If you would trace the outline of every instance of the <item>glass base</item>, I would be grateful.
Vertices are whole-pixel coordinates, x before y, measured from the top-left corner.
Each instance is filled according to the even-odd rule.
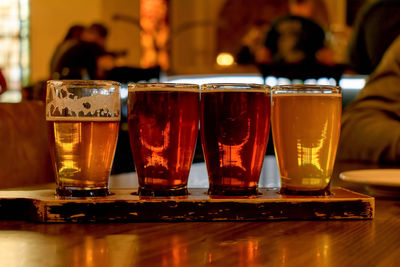
[[[279,192],[280,194],[285,195],[289,195],[308,196],[327,196],[331,195],[331,193],[329,187],[326,187],[326,188],[318,190],[297,190],[285,188],[281,188]]]
[[[143,187],[139,187],[138,191],[138,195],[141,196],[151,196],[155,197],[160,196],[183,196],[188,195],[188,191],[186,186],[181,188],[165,189],[152,189]]]
[[[64,187],[62,188],[58,188],[57,187],[56,192],[58,196],[79,197],[99,197],[111,195],[108,188],[97,188],[89,189],[73,187]]]
[[[217,186],[213,185],[209,187],[208,193],[209,195],[213,195],[232,196],[253,196],[258,195],[258,191],[257,187],[245,188],[238,188],[223,186]]]

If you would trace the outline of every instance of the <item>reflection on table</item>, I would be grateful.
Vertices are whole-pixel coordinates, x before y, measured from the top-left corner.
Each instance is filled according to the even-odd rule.
[[[376,199],[376,214],[374,220],[340,220],[229,222],[135,223],[58,224],[46,224],[18,221],[0,221],[0,266],[186,266],[199,266],[212,264],[216,266],[395,266],[400,259],[398,244],[400,237],[400,208],[398,200]],[[344,170],[388,167],[356,162],[337,162],[333,178],[333,185],[351,186],[337,179],[339,173]],[[121,182],[125,179],[133,181],[133,173],[120,176]]]
[[[263,167],[261,171],[260,179],[259,183],[259,187],[275,188],[280,186],[279,172],[275,156],[266,156],[264,159]],[[188,183],[188,188],[208,188],[209,184],[207,171],[205,162],[201,162],[199,163],[194,163],[192,164],[189,176]],[[116,174],[111,176],[110,183],[110,188],[138,188],[138,178],[136,172],[130,172],[128,173]]]

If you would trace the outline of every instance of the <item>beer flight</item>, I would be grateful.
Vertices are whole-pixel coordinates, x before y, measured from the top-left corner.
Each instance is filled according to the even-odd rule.
[[[318,85],[282,85],[271,88],[267,85],[255,84],[204,84],[200,86],[193,84],[153,83],[129,83],[128,88],[128,123],[131,149],[139,182],[138,194],[142,196],[179,196],[188,194],[187,184],[199,130],[208,174],[210,195],[247,196],[257,195],[258,184],[271,126],[276,155],[281,178],[281,193],[303,195],[329,195],[329,185],[339,138],[341,113],[341,90],[338,86]],[[109,195],[108,183],[117,142],[121,112],[119,91],[120,83],[111,81],[65,80],[52,80],[47,82],[46,113],[51,156],[56,178],[58,195],[76,197]]]

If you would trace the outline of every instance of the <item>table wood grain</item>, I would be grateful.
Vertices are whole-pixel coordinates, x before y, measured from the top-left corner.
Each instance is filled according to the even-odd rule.
[[[85,224],[47,224],[19,221],[0,221],[0,266],[178,266],[350,266],[397,266],[400,261],[400,204],[399,200],[375,199],[376,211],[374,220],[305,221],[300,220],[286,221],[240,222],[190,222],[168,223],[107,223]]]

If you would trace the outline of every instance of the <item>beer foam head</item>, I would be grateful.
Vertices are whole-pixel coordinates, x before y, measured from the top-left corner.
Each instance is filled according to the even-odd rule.
[[[320,94],[327,95],[327,94],[340,96],[341,94],[341,89],[339,86],[325,85],[315,85],[299,84],[296,84],[292,85],[278,85],[273,87],[272,89],[272,93],[275,94]]]
[[[76,120],[80,121],[91,120],[89,121],[98,120],[120,120],[120,107],[119,86],[119,82],[105,81],[72,80],[58,81],[47,81],[46,112],[46,120]]]
[[[270,86],[261,84],[257,84],[235,83],[210,83],[208,84],[203,84],[201,87],[201,91],[202,93],[211,92],[258,92],[269,93],[271,89]]]
[[[195,84],[175,83],[130,83],[129,82],[128,87],[129,92],[146,91],[177,91],[192,92],[196,92],[198,93],[200,89],[199,85]]]

